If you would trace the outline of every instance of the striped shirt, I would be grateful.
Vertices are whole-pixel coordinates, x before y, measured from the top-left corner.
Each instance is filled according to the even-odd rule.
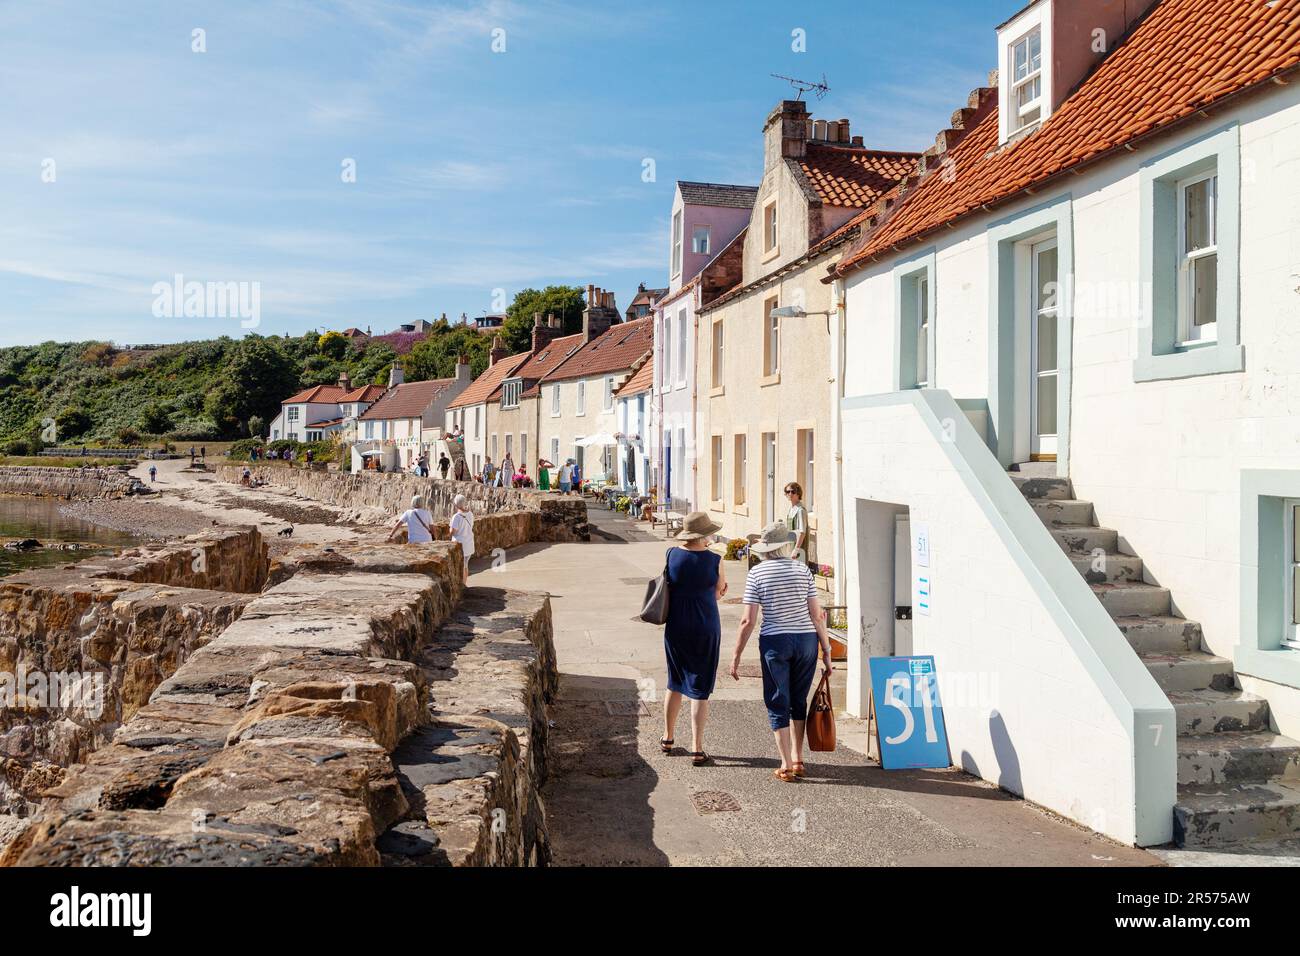
[[[816,587],[811,573],[805,564],[784,558],[770,558],[762,561],[748,572],[743,598],[743,604],[762,606],[761,636],[777,634],[814,632],[815,627],[809,615],[807,601],[816,597]]]

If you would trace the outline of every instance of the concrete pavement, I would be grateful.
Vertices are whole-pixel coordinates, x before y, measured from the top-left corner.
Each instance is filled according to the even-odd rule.
[[[1123,846],[1036,808],[958,770],[885,772],[844,741],[863,748],[866,736],[861,722],[839,718],[840,747],[834,754],[808,754],[808,778],[791,785],[770,776],[779,763],[762,704],[756,638],[746,650],[740,682],[720,674],[705,742],[715,765],[695,769],[686,755],[690,718],[684,711],[676,731],[678,753],[665,757],[658,749],[666,673],[660,629],[635,620],[647,579],[660,571],[669,542],[621,516],[593,506],[591,543],[532,545],[516,550],[495,570],[485,561],[474,564],[474,582],[551,593],[562,688],[555,718],[553,775],[545,796],[557,865],[1055,865],[1086,866],[1159,865],[1160,861],[1144,851]],[[731,588],[723,608],[722,667],[728,665],[740,614],[741,562],[723,562]],[[737,808],[708,813],[719,802]]]

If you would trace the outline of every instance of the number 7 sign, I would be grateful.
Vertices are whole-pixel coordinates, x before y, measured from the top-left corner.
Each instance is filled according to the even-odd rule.
[[[882,769],[945,768],[951,764],[933,656],[869,658],[869,662],[878,748]]]

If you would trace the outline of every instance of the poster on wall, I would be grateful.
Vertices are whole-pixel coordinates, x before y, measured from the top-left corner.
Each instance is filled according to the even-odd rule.
[[[872,696],[872,712],[877,749],[882,769],[948,768],[951,762],[936,675],[935,659],[932,655],[895,657],[873,657],[869,659]]]

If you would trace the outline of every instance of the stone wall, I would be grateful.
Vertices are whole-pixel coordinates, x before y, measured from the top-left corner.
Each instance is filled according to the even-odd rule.
[[[520,865],[548,860],[545,819],[538,793],[545,776],[549,711],[557,681],[547,598],[461,586],[459,545],[437,542],[420,546],[369,543],[295,548],[269,568],[270,584],[222,634],[192,654],[117,731],[112,741],[47,789],[38,815],[0,855],[0,864],[41,865]]]
[[[238,483],[246,467],[272,487],[287,489],[300,495],[338,507],[341,519],[370,523],[389,519],[407,509],[413,495],[423,495],[436,518],[447,520],[452,512],[452,502],[457,494],[465,494],[477,519],[510,512],[537,513],[537,524],[528,528],[535,536],[524,540],[555,542],[589,540],[586,505],[581,498],[521,489],[492,488],[477,482],[459,482],[394,473],[340,473],[272,465],[250,466],[231,464],[218,466],[217,475],[221,480]]]
[[[0,700],[0,811],[25,813],[33,796],[62,777],[65,767],[80,761],[111,738],[120,725],[143,707],[156,687],[194,652],[232,624],[267,579],[266,546],[255,528],[207,532],[176,543],[128,550],[117,557],[90,560],[66,567],[30,571],[0,580],[0,681],[8,699]],[[61,693],[50,690],[55,681],[62,682]]]
[[[0,494],[35,495],[72,499],[122,497],[130,493],[135,481],[125,472],[112,468],[93,467],[73,468],[34,466],[0,466]]]

